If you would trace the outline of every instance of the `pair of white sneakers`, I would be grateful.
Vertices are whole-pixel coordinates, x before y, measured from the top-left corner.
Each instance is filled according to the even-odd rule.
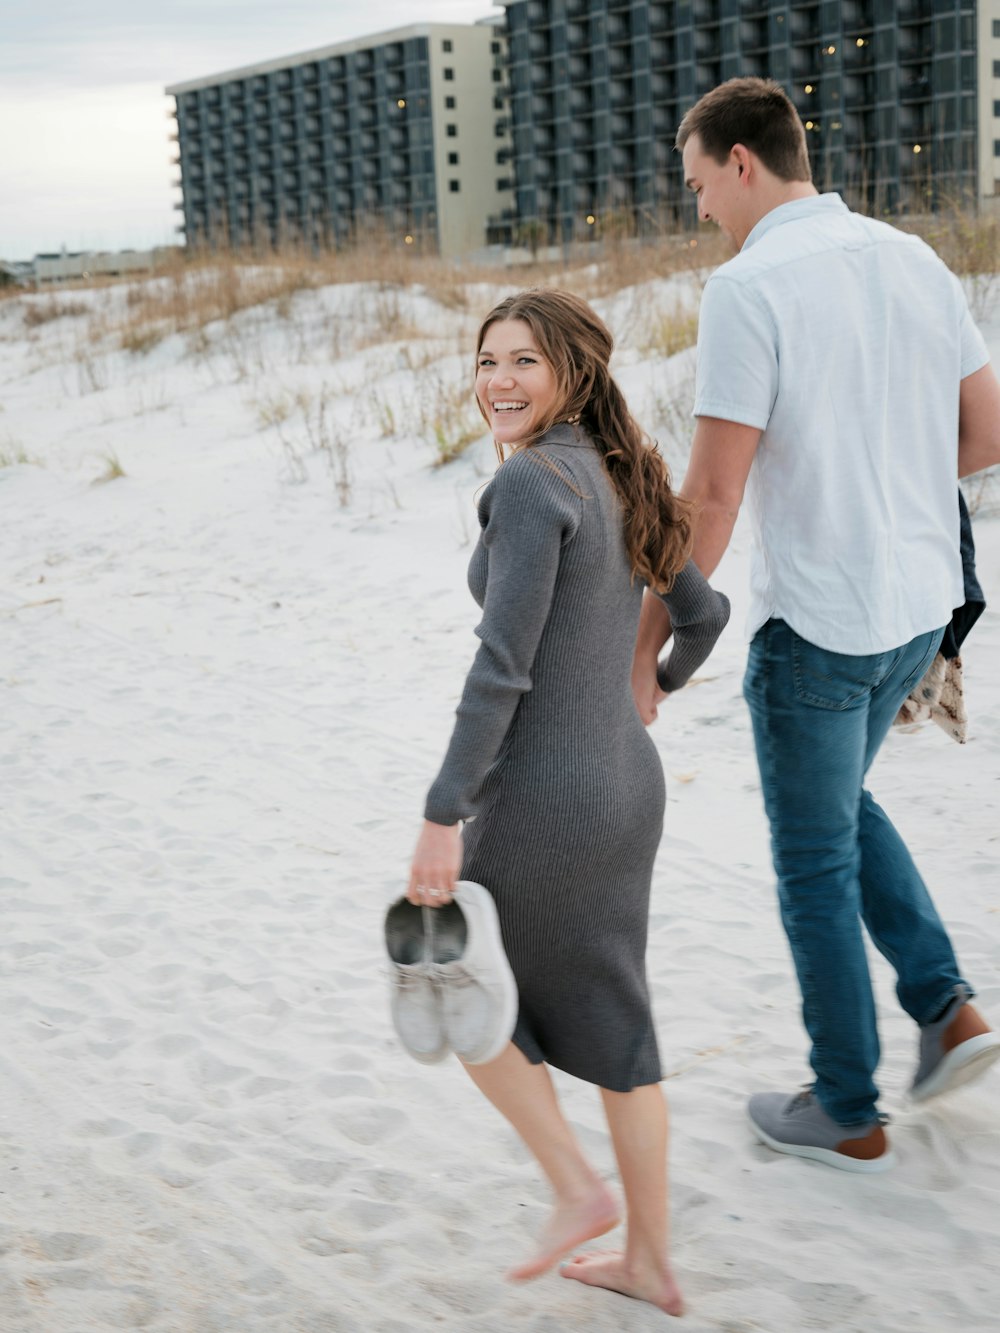
[[[386,947],[390,961],[392,1023],[406,1051],[420,1062],[430,1064],[442,1061],[451,1050],[466,1064],[484,1064],[496,1058],[507,1046],[516,1022],[518,1002],[516,984],[504,951],[495,905],[486,888],[470,881],[458,881],[452,902],[440,908],[418,907],[402,897],[387,910],[384,929]]]

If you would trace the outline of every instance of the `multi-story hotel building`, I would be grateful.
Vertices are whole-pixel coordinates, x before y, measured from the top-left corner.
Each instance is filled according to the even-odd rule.
[[[473,25],[421,24],[171,86],[166,91],[175,98],[185,235],[189,244],[233,244],[290,239],[339,244],[360,230],[378,226],[400,241],[427,243],[444,255],[459,255],[483,246],[491,218],[495,227],[512,204],[510,146],[502,99],[505,36],[502,28],[490,22]]]
[[[771,76],[787,88],[804,120],[817,186],[841,191],[852,205],[884,215],[996,201],[1000,189],[1000,0],[504,0],[506,16],[474,25],[419,25],[173,86],[182,175],[184,227],[188,243],[300,237],[337,243],[376,220],[392,236],[429,242],[447,256],[515,238],[564,243],[602,234],[611,226],[653,230],[695,219],[673,143],[679,120],[701,94],[729,77],[748,74]]]
[[[839,190],[857,207],[888,213],[939,207],[951,200],[965,204],[993,195],[1000,182],[1000,78],[1000,4],[992,0],[729,0],[507,0],[517,214],[522,223],[543,224],[552,240],[582,239],[608,215],[627,214],[640,229],[691,216],[672,143],[683,113],[706,91],[729,77],[752,74],[773,77],[790,92],[806,127],[815,180],[821,189]]]

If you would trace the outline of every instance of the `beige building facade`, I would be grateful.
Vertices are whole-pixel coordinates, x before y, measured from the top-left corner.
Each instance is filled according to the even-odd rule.
[[[175,100],[184,232],[188,245],[242,245],[289,240],[315,244],[342,244],[376,227],[391,241],[433,249],[450,258],[482,248],[491,221],[511,206],[510,133],[500,112],[504,42],[504,31],[488,21],[478,24],[419,24],[173,85],[166,90]]]

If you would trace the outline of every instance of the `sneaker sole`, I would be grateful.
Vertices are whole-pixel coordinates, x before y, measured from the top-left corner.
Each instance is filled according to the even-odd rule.
[[[942,1059],[933,1073],[920,1084],[910,1090],[910,1100],[916,1104],[951,1091],[977,1079],[1000,1058],[1000,1034],[990,1032],[971,1038],[957,1046]]]
[[[419,976],[426,964],[420,961],[425,953],[424,913],[430,910],[410,903],[404,896],[390,905],[385,915],[383,927],[384,942],[393,976],[393,989],[390,998],[390,1016],[396,1036],[406,1053],[419,1063],[430,1065],[442,1063],[451,1052],[442,1029],[439,1035],[439,1045],[434,1048],[414,1047],[401,1027],[399,1011],[401,1003],[398,987],[408,976]]]
[[[455,1049],[455,1053],[464,1064],[477,1065],[489,1063],[501,1054],[509,1043],[516,1023],[519,1001],[516,980],[508,962],[503,946],[498,914],[491,894],[482,886],[470,881],[459,881],[456,885],[456,892],[460,903],[464,894],[474,899],[489,922],[489,930],[492,935],[497,957],[495,963],[501,979],[502,993],[502,1007],[497,1020],[497,1034],[490,1043],[471,1052]]]
[[[814,1146],[784,1143],[775,1139],[765,1131],[748,1115],[749,1122],[756,1136],[768,1147],[779,1153],[817,1161],[826,1165],[855,1174],[875,1174],[891,1169],[897,1162],[895,1154],[891,1149],[875,1159],[868,1160],[853,1158],[839,1152]]]

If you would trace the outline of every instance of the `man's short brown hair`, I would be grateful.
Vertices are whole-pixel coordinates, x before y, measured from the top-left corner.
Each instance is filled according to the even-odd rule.
[[[755,77],[732,78],[705,94],[683,118],[677,133],[675,147],[682,151],[690,136],[697,134],[704,152],[720,164],[726,161],[734,145],[741,144],[756,155],[768,170],[783,181],[811,181],[812,177],[803,125],[793,104],[781,86],[772,80]]]

